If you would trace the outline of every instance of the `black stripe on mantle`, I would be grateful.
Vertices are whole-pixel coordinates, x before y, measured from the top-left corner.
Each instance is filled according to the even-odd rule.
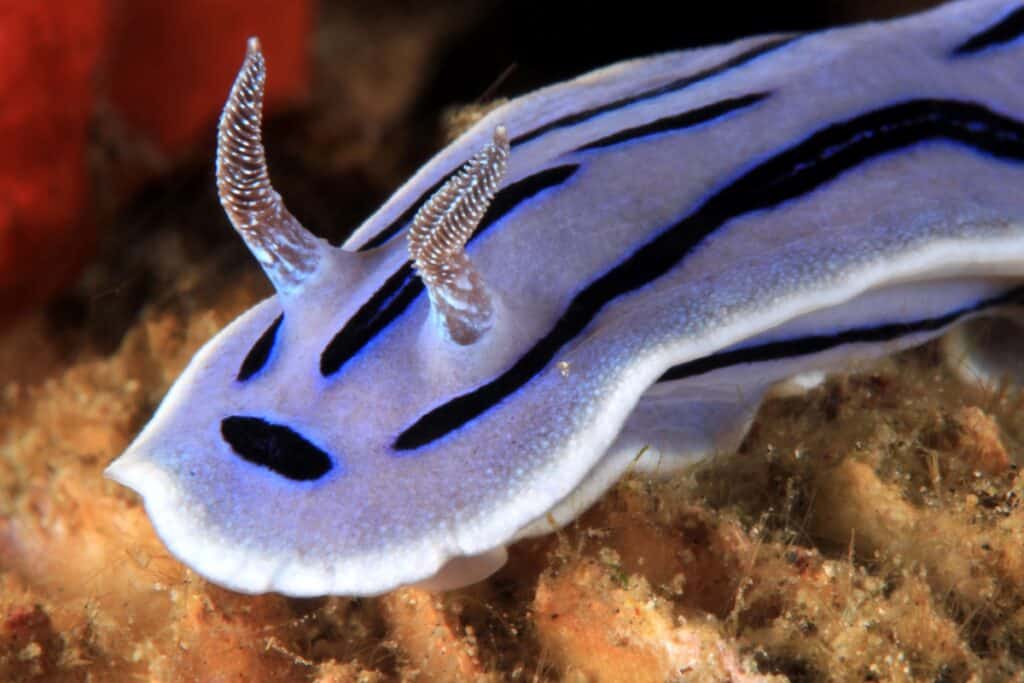
[[[954,323],[965,316],[1000,306],[1024,301],[1024,287],[1018,287],[1002,294],[940,316],[909,321],[889,323],[870,327],[850,328],[830,335],[810,335],[733,349],[690,361],[674,366],[665,372],[657,381],[664,382],[679,380],[701,375],[732,366],[766,362],[811,355],[849,344],[864,343],[876,343],[894,340],[908,335],[938,331]]]
[[[335,373],[350,359],[403,312],[423,292],[423,285],[413,271],[411,262],[406,262],[357,312],[335,336],[321,354],[321,374],[326,377]],[[680,130],[711,122],[736,111],[752,106],[768,97],[770,93],[754,93],[723,100],[656,120],[597,140],[579,148],[575,152],[608,147],[649,135]],[[511,185],[499,192],[470,241],[512,210],[520,203],[546,189],[562,184],[578,169],[578,165],[557,167],[536,174]]]
[[[582,332],[604,306],[617,297],[634,291],[667,273],[708,236],[725,223],[750,212],[767,209],[806,194],[868,160],[927,141],[949,140],[1002,159],[1024,161],[1024,124],[994,112],[980,104],[954,100],[916,99],[881,108],[825,127],[799,143],[767,159],[707,199],[697,210],[663,231],[580,291],[554,326],[505,372],[488,382],[427,412],[398,436],[393,445],[396,451],[414,450],[441,438],[487,411],[518,390],[548,365],[560,349]]]
[[[707,69],[674,80],[666,84],[592,108],[569,114],[514,137],[509,143],[512,148],[532,141],[551,131],[573,126],[603,114],[664,95],[674,93],[701,82],[721,76],[762,56],[786,46],[800,36],[792,35],[770,39]],[[405,211],[360,247],[358,251],[366,251],[380,246],[389,240],[411,221],[418,209],[448,180],[458,171],[458,167],[443,176],[409,205]]]
[[[1011,42],[1019,38],[1024,32],[1024,7],[1020,7],[992,26],[976,34],[953,50],[953,56],[971,55],[993,47]]]
[[[283,321],[283,314],[280,314],[257,340],[245,357],[239,369],[236,380],[240,382],[246,381],[260,371],[266,364],[275,345],[278,331]]]
[[[425,290],[422,281],[415,275],[411,260],[407,261],[382,285],[331,340],[321,353],[320,372],[325,377],[332,375],[399,316]],[[473,241],[500,219],[543,191],[557,187],[568,181],[580,167],[574,164],[549,168],[510,185],[499,191],[468,242]]]
[[[721,76],[758,58],[792,43],[798,36],[791,35],[771,39],[757,45],[718,64],[693,74],[678,78],[657,87],[594,107],[561,117],[511,139],[511,145],[524,144],[552,131],[577,125],[598,116],[642,102],[666,95],[678,92],[697,83]]]
[[[766,91],[722,100],[691,110],[665,117],[606,136],[577,148],[573,152],[579,152],[610,147],[652,135],[676,131],[704,124],[757,104],[769,96]]]

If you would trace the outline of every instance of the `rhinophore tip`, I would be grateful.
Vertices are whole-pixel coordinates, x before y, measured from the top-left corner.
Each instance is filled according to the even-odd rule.
[[[229,219],[259,262],[279,294],[287,294],[299,288],[303,282],[317,267],[320,251],[317,238],[303,227],[288,211],[270,182],[261,136],[262,108],[266,72],[258,38],[254,37],[247,42],[247,54],[230,92],[219,122],[216,167],[217,187],[221,203]]]
[[[465,245],[484,216],[497,190],[506,169],[510,150],[508,137],[504,125],[495,127],[492,141],[471,159],[428,200],[416,215],[408,232],[408,245],[415,267],[428,290],[433,313],[451,340],[463,346],[472,343],[492,327],[494,308],[493,299],[484,282],[466,254]]]

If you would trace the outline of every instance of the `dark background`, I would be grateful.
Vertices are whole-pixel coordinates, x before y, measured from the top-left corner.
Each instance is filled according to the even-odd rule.
[[[516,95],[624,59],[722,42],[761,33],[810,30],[909,13],[938,3],[927,0],[786,0],[770,2],[679,2],[563,3],[539,1],[439,0],[433,2],[324,0],[317,5],[306,49],[312,58],[309,97],[267,117],[264,136],[272,180],[292,212],[311,230],[338,245],[447,140],[452,130],[447,115],[463,106]],[[88,253],[87,263],[73,283],[43,304],[26,304],[0,341],[0,379],[36,376],[35,368],[52,367],[53,353],[36,354],[40,328],[62,358],[113,352],[146,307],[184,307],[193,312],[215,307],[223,290],[244,275],[271,293],[244,245],[227,223],[216,197],[213,170],[215,116],[211,116],[205,137],[171,155],[155,156],[137,132],[125,131],[115,112],[100,105],[92,127],[89,214],[81,219],[95,228],[95,237],[78,251]],[[175,93],[162,94],[155,106],[174,107]],[[180,41],[210,41],[199,29]],[[275,79],[275,63],[268,51],[268,79]],[[179,60],[172,49],[158,59]],[[44,360],[26,362],[33,352]],[[70,248],[55,258],[70,258]],[[103,73],[96,80],[102,92]],[[239,64],[245,48],[238,46]]]

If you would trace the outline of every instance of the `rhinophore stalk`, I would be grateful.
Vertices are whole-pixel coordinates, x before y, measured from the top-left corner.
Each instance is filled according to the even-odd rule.
[[[245,59],[233,85],[219,121],[216,169],[217,185],[220,201],[229,219],[259,262],[278,293],[284,295],[300,288],[304,280],[316,269],[320,255],[319,241],[290,214],[270,182],[261,137],[262,107],[266,74],[258,38],[250,38]]]
[[[509,141],[503,125],[494,130],[493,140],[468,162],[426,202],[416,215],[408,232],[408,247],[417,271],[428,290],[433,314],[452,341],[462,345],[472,344],[492,326],[494,313],[493,298],[465,251],[465,245],[482,219],[496,192],[506,168],[509,154]]]

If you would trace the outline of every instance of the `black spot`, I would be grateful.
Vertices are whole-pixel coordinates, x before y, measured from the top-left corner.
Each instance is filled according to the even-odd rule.
[[[282,476],[295,481],[314,481],[326,475],[333,467],[332,461],[326,453],[286,426],[272,424],[260,418],[244,416],[230,416],[221,421],[221,434],[237,455],[249,462],[265,467]]]
[[[263,368],[267,362],[276,340],[276,336],[283,320],[283,314],[278,316],[257,340],[244,359],[237,375],[237,381],[246,381]]]

